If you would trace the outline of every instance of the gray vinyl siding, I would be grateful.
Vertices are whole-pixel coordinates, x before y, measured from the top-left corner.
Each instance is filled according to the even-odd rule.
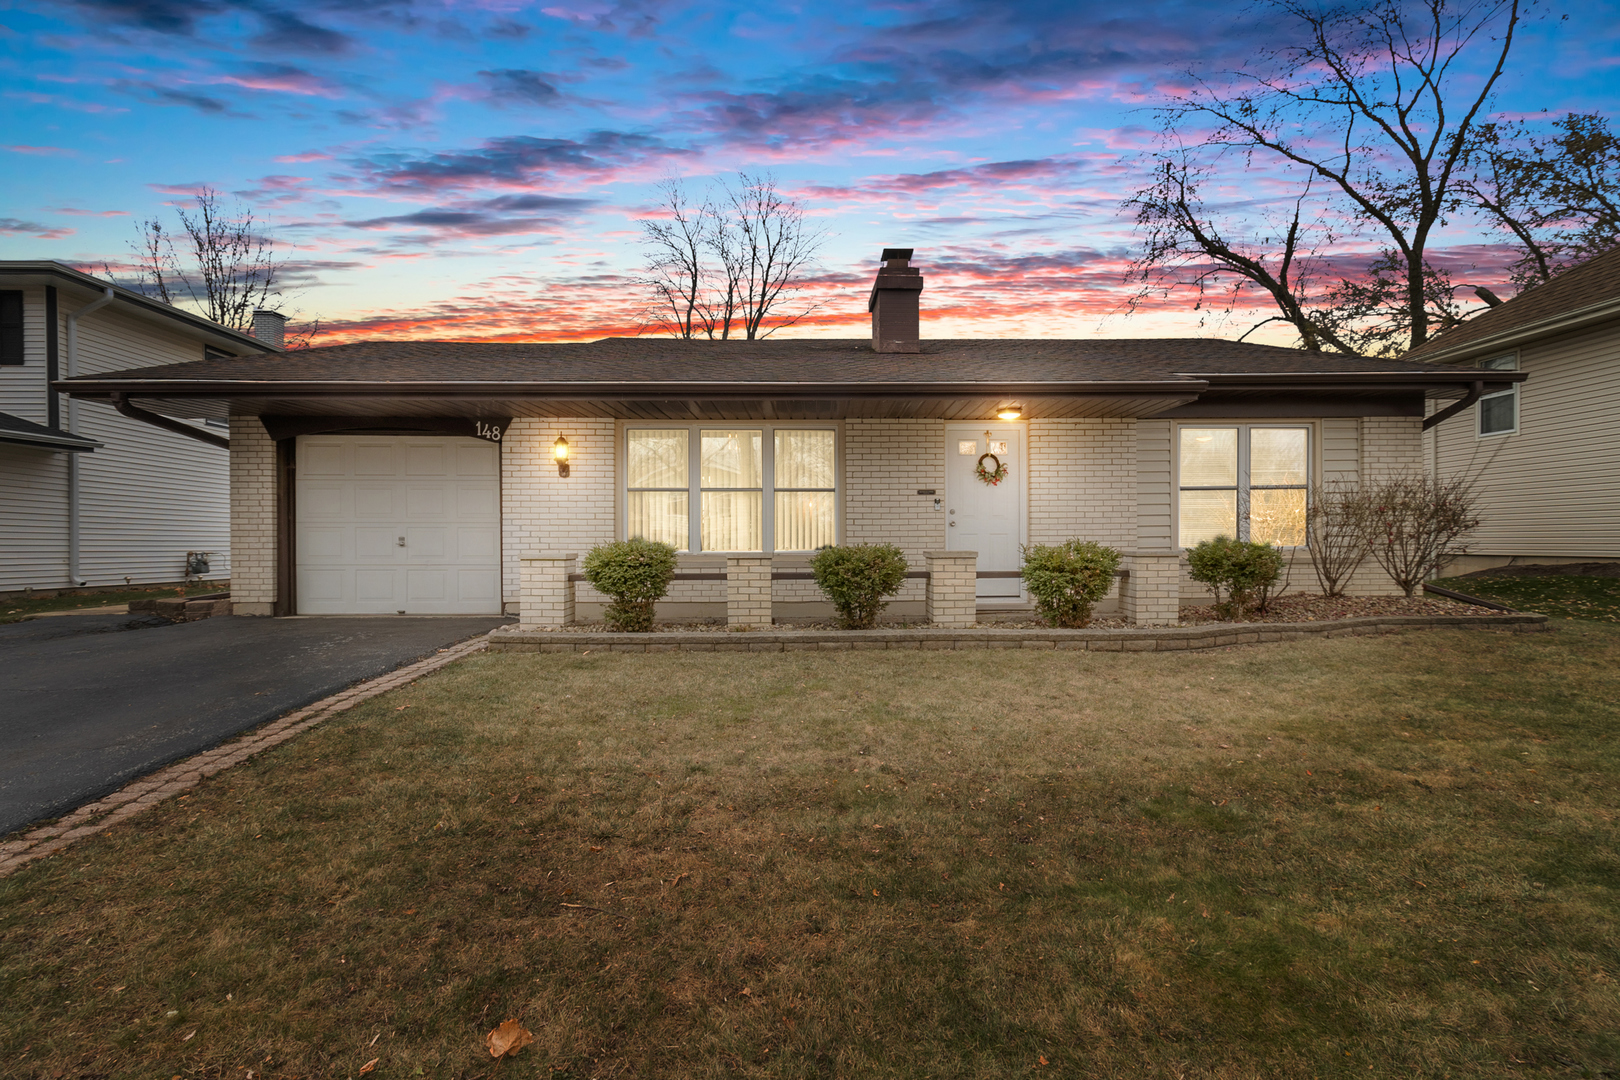
[[[1326,482],[1355,482],[1359,476],[1360,456],[1360,418],[1325,418],[1320,421],[1321,439],[1321,481]]]
[[[50,587],[67,583],[67,455],[0,443],[0,591],[11,591],[29,587]]]
[[[1463,412],[1434,429],[1434,466],[1441,475],[1473,477],[1479,488],[1482,524],[1468,548],[1472,554],[1602,558],[1620,558],[1620,323],[1520,348],[1519,367],[1530,377],[1519,389],[1518,431],[1513,434],[1479,437],[1477,407]]]
[[[186,551],[215,551],[210,577],[226,577],[229,566],[229,484],[228,451],[124,417],[103,403],[77,402],[74,430],[105,445],[80,457],[80,574],[90,586],[176,581],[184,575]],[[0,451],[0,590],[68,586],[67,454],[17,449]],[[128,315],[113,304],[83,317],[78,327],[78,374],[202,359],[203,343],[167,326]],[[37,422],[45,422],[44,288],[26,289],[27,364],[0,370],[0,410]],[[66,375],[66,316],[94,296],[59,290],[61,364]],[[69,409],[64,399],[61,420],[66,427]]]
[[[1166,551],[1174,546],[1175,528],[1173,513],[1174,451],[1172,444],[1172,423],[1167,420],[1139,420],[1136,425],[1138,450],[1136,547],[1143,550]]]

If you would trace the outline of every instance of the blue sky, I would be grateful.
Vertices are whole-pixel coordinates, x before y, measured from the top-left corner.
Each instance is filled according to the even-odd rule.
[[[632,331],[640,306],[636,218],[654,207],[657,180],[681,175],[694,187],[737,170],[772,171],[782,188],[802,199],[829,236],[814,287],[826,305],[795,334],[863,334],[866,287],[881,246],[911,245],[928,275],[924,333],[931,336],[1132,336],[1241,332],[1247,321],[1221,322],[1180,302],[1119,314],[1133,233],[1118,205],[1132,190],[1154,131],[1153,106],[1186,88],[1186,72],[1237,68],[1277,40],[1278,26],[1243,5],[1146,0],[1136,3],[1018,3],[991,0],[863,5],[561,2],[550,4],[389,0],[59,0],[0,9],[6,127],[1,142],[0,258],[55,258],[88,268],[127,261],[136,226],[208,184],[268,217],[289,261],[293,308],[322,317],[327,343],[354,337],[577,338]],[[1495,107],[1517,118],[1610,108],[1620,92],[1620,7],[1586,1],[1539,8],[1517,45]],[[1501,261],[1493,238],[1456,222],[1438,241],[1486,278]],[[1233,176],[1223,194],[1235,203],[1282,193],[1274,177]]]

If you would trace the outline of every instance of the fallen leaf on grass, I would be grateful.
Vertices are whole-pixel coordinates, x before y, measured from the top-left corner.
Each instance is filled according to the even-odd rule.
[[[184,1036],[181,1040],[183,1042],[188,1041],[193,1038],[197,1034],[196,1030],[193,1031]]]
[[[486,1044],[493,1058],[512,1056],[533,1041],[533,1035],[515,1019],[507,1019],[486,1036]]]
[[[365,1074],[371,1072],[376,1066],[381,1058],[374,1058],[369,1061],[360,1067],[359,1074]]]

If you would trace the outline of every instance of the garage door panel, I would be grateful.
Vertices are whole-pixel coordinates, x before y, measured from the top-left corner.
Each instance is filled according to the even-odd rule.
[[[328,483],[301,482],[299,490],[300,498],[300,518],[312,521],[348,517],[348,485]]]
[[[304,614],[387,613],[495,614],[501,611],[499,447],[471,439],[386,436],[312,436],[299,439],[296,496],[297,609]]]
[[[393,520],[398,516],[397,491],[392,485],[369,482],[354,485],[353,498],[353,515],[360,520]]]
[[[427,485],[413,482],[406,490],[406,517],[410,520],[419,520],[425,518],[442,519],[446,516],[447,494],[446,488],[451,484],[447,481],[437,484]]]
[[[310,440],[299,447],[299,469],[300,475],[312,477],[323,476],[344,476],[348,471],[345,465],[345,446],[339,443]]]
[[[495,562],[499,554],[499,531],[493,528],[461,527],[456,530],[457,554],[459,559]]]

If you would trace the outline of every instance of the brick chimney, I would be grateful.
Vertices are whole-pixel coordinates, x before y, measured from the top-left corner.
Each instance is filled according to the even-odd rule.
[[[869,310],[872,316],[872,347],[876,353],[920,353],[919,302],[924,283],[920,271],[910,266],[913,249],[885,248],[881,257],[883,264],[876,277],[869,300]]]
[[[285,330],[287,319],[284,314],[266,309],[254,309],[251,336],[279,349],[285,347]]]

